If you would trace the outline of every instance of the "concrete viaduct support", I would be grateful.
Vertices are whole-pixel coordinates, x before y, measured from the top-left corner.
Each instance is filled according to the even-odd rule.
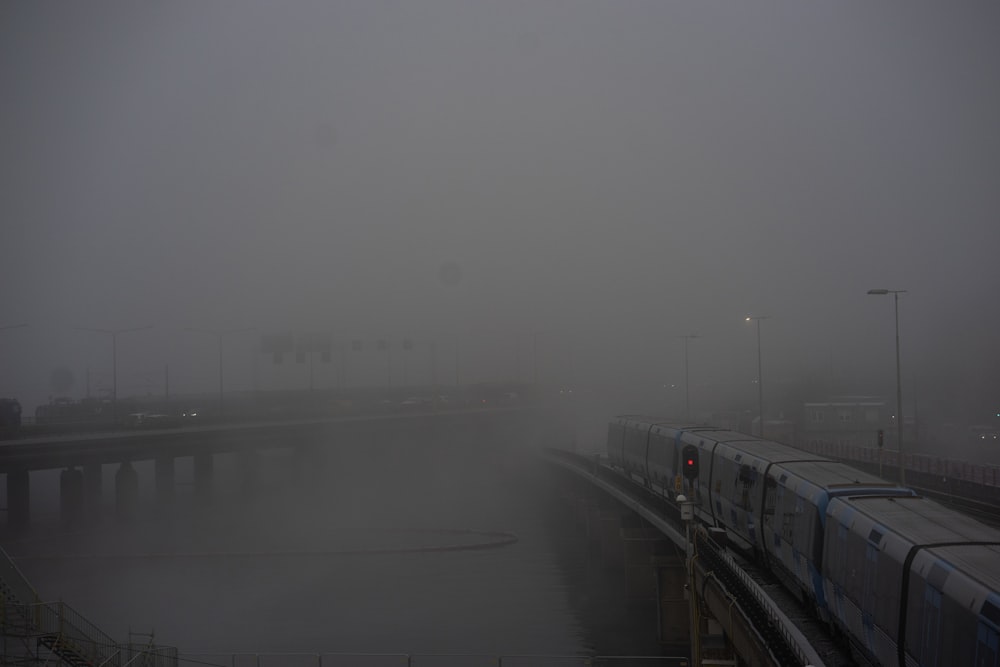
[[[212,498],[212,484],[214,469],[214,461],[213,454],[209,453],[199,453],[194,456],[193,461],[194,486],[195,496],[198,502],[204,504],[210,503]]]
[[[74,527],[83,521],[85,508],[84,476],[83,472],[75,467],[70,467],[60,472],[60,518],[64,527]]]
[[[83,466],[83,498],[87,516],[91,519],[98,519],[101,514],[101,508],[103,493],[103,465],[99,463],[89,463]]]
[[[8,524],[14,531],[24,531],[30,524],[30,479],[28,470],[17,470],[7,473],[7,496]]]
[[[160,456],[155,459],[154,467],[155,489],[155,493],[157,505],[161,507],[166,507],[173,503],[175,495],[175,459],[171,456]]]
[[[138,475],[130,461],[123,461],[115,475],[116,511],[118,518],[124,520],[132,520],[136,517],[138,502]]]

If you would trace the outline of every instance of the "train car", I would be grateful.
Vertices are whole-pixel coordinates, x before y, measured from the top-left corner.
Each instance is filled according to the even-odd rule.
[[[800,459],[783,461],[769,467],[765,474],[761,532],[764,557],[770,570],[804,602],[813,605],[822,619],[828,620],[827,600],[822,576],[823,552],[829,502],[836,498],[846,496],[913,496],[912,490],[894,486],[878,477],[839,463],[798,451]]]
[[[624,415],[615,418],[609,423],[607,450],[609,461],[612,466],[619,468],[648,486],[654,483],[665,488],[672,485],[674,477],[679,473],[679,454],[674,452],[675,444],[671,440],[677,431],[684,428],[691,429],[706,428],[695,426],[674,426],[663,420],[652,417],[636,415]]]
[[[997,665],[1000,654],[1000,592],[1000,532],[923,497],[870,497],[840,497],[830,502],[825,540],[823,578],[834,624],[852,638],[855,648],[868,660],[885,665]]]
[[[763,489],[764,474],[773,461],[788,457],[786,446],[732,431],[715,431],[710,433],[701,433],[682,437],[683,443],[696,444],[701,449],[707,449],[708,458],[701,454],[702,468],[706,460],[710,463],[707,473],[708,494],[696,494],[702,512],[710,517],[715,525],[724,527],[730,531],[730,537],[738,538],[735,542],[754,552],[761,551],[759,524],[764,506]]]

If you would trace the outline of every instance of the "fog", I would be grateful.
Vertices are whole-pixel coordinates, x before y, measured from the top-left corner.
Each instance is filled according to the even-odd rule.
[[[929,407],[947,399],[946,419],[985,422],[998,398],[997,308],[1000,174],[1000,7],[989,2],[901,3],[496,1],[218,2],[5,3],[0,9],[0,188],[2,311],[0,329],[0,395],[18,397],[29,413],[52,395],[107,394],[113,362],[110,334],[81,330],[151,328],[117,335],[118,396],[154,394],[216,391],[218,338],[192,329],[223,331],[227,391],[305,387],[304,367],[260,353],[263,336],[326,332],[337,345],[361,339],[365,350],[348,358],[347,384],[527,381],[550,387],[586,387],[609,398],[592,411],[600,415],[673,400],[655,393],[684,381],[684,335],[695,334],[688,356],[692,395],[704,404],[713,395],[756,397],[757,337],[746,315],[760,316],[764,384],[805,382],[845,393],[891,395],[894,379],[893,297],[865,295],[869,289],[908,290],[898,299],[904,387]],[[337,353],[313,372],[321,388],[337,383]],[[393,361],[374,351],[378,339],[389,341]]]

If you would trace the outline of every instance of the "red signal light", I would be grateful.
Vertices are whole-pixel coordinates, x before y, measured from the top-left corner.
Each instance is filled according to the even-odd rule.
[[[699,472],[699,468],[698,461],[699,457],[697,448],[688,444],[682,451],[684,464],[683,474],[687,479],[692,480],[697,479]]]

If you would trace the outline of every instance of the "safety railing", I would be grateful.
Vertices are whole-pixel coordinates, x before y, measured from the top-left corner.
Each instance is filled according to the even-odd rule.
[[[768,627],[779,634],[788,650],[795,656],[797,665],[813,665],[822,664],[822,659],[804,636],[775,602],[734,559],[729,553],[716,548],[713,542],[701,531],[696,531],[695,536],[698,552],[701,557],[708,557],[725,568],[728,574],[738,579],[740,588],[753,599],[757,606],[766,615]],[[778,647],[769,644],[769,648],[773,651]]]
[[[688,667],[690,661],[684,656],[628,656],[598,655],[470,654],[370,653],[183,653],[178,656],[178,667],[539,667]]]
[[[903,457],[904,466],[909,471],[926,473],[989,487],[1000,487],[1000,466],[932,456],[925,454],[904,452]],[[880,461],[886,470],[896,469],[899,464],[899,452],[892,450],[885,450],[846,443],[840,443],[819,439],[812,439],[798,444],[799,449],[845,461],[869,463],[876,463]]]
[[[0,547],[0,599],[8,602],[24,604],[35,603],[41,601],[37,593],[6,552]]]
[[[53,652],[79,655],[94,665],[122,665],[122,650],[118,643],[77,612],[60,601],[53,603],[37,603],[27,606],[29,610],[27,616],[36,619],[36,629],[40,643],[49,647]]]
[[[123,646],[123,658],[122,667],[178,667],[178,651],[176,647],[157,646],[151,642],[139,644],[131,642]]]

